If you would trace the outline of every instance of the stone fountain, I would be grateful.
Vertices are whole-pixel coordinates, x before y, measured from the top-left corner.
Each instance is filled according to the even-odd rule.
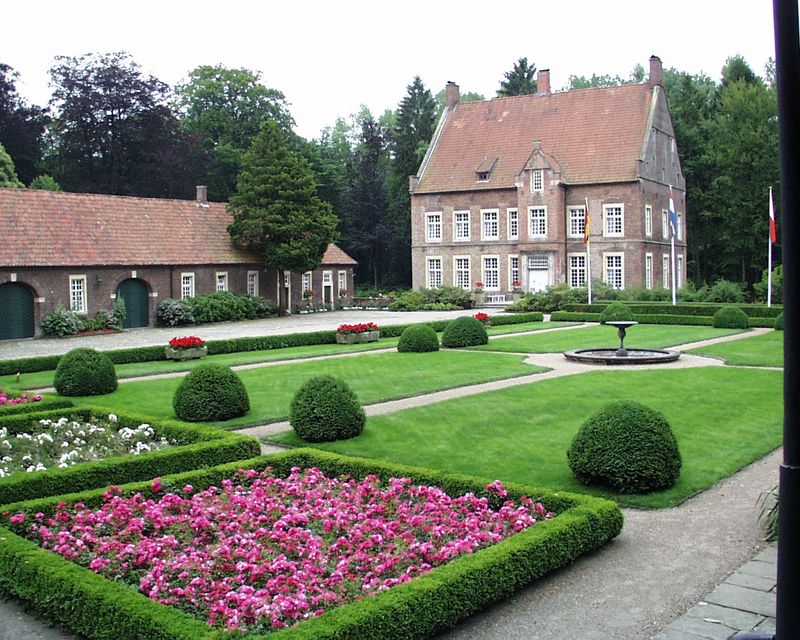
[[[563,354],[568,360],[585,363],[596,364],[619,365],[654,364],[673,362],[681,356],[680,352],[657,349],[644,349],[636,348],[626,349],[624,343],[627,329],[639,323],[635,321],[608,321],[604,324],[615,327],[620,341],[620,348],[599,348],[581,349],[568,351]]]

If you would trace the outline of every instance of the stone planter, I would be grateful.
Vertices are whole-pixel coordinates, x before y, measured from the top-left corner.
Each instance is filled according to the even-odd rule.
[[[340,344],[357,344],[377,341],[380,337],[380,331],[365,331],[367,332],[355,333],[336,333],[336,342]]]
[[[208,351],[207,346],[199,347],[195,347],[187,349],[175,349],[169,346],[165,347],[165,355],[167,359],[183,361],[190,359],[194,359],[201,358],[207,355]]]

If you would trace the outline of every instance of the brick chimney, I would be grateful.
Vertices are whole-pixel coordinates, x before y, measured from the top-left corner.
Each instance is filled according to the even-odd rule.
[[[551,91],[550,84],[550,73],[549,69],[540,69],[537,75],[537,95],[550,95]]]
[[[452,110],[455,106],[460,100],[460,90],[459,85],[449,80],[446,85],[446,106],[447,110]]]
[[[649,80],[649,86],[653,87],[657,85],[663,86],[663,72],[661,59],[658,56],[652,55],[649,60],[650,65]]]
[[[206,205],[207,207],[208,201],[207,190],[207,186],[199,185],[196,188],[196,200],[199,206]]]

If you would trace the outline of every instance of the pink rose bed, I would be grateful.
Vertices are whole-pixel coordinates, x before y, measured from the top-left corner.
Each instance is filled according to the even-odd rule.
[[[7,514],[12,525],[40,545],[105,576],[135,586],[153,600],[176,607],[224,628],[263,632],[288,626],[330,609],[405,582],[459,556],[484,548],[553,515],[525,496],[517,504],[507,500],[497,511],[490,508],[488,499],[469,494],[452,498],[436,487],[412,485],[410,478],[391,479],[384,485],[372,474],[359,481],[348,478],[329,478],[316,468],[305,470],[295,467],[285,479],[274,477],[270,471],[241,471],[232,479],[196,493],[190,484],[175,492],[167,492],[157,478],[151,486],[161,499],[147,499],[140,493],[125,497],[115,486],[105,493],[103,506],[94,511],[81,504],[60,503],[52,517]],[[508,495],[498,480],[485,488],[503,497]]]

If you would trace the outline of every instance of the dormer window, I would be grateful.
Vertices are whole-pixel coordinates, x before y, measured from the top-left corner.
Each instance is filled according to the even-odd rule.
[[[497,157],[490,159],[485,159],[479,166],[476,170],[476,178],[477,182],[488,182],[490,179],[493,170],[497,161]]]

